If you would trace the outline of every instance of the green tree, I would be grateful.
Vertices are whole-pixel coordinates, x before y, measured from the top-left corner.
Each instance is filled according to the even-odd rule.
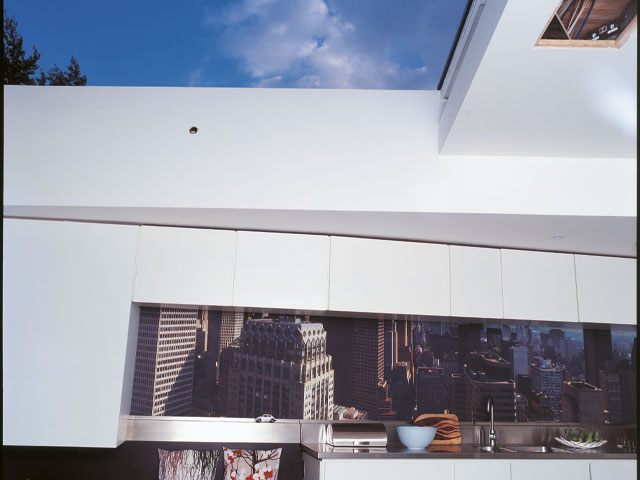
[[[35,46],[31,55],[27,57],[23,45],[23,39],[17,30],[18,23],[14,17],[8,17],[6,10],[3,10],[3,46],[2,65],[3,85],[86,85],[87,79],[80,71],[79,65],[73,56],[65,72],[55,64],[46,73],[37,65],[40,55]],[[38,70],[40,71],[39,77],[35,77]]]
[[[35,79],[30,77],[39,69],[37,63],[40,57],[39,53],[34,46],[32,56],[27,57],[23,47],[23,38],[17,31],[17,27],[18,23],[14,17],[9,18],[5,9],[3,11],[3,48],[2,65],[3,85],[36,85]]]
[[[66,72],[62,71],[55,63],[53,67],[50,67],[47,73],[41,70],[40,75],[37,81],[38,85],[52,85],[56,86],[65,85],[86,85],[87,81],[86,76],[81,75],[78,63],[72,55],[71,60]]]

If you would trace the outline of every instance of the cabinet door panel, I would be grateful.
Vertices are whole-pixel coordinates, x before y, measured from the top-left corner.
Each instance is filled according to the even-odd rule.
[[[579,255],[575,255],[579,314],[580,322],[630,324],[636,324],[637,301],[636,296],[636,259]]]
[[[269,233],[238,231],[233,301],[233,305],[240,306],[324,310],[328,309],[329,267],[329,254],[330,242],[328,236]]]
[[[456,246],[451,245],[450,251],[451,299],[451,316],[489,318],[503,318],[502,297],[502,281],[501,276],[500,253],[499,249]]]
[[[637,460],[602,460],[600,461],[591,461],[590,464],[591,480],[608,480],[612,479],[619,480],[637,480]]]
[[[450,315],[448,246],[422,243],[339,237],[331,237],[331,261],[330,310],[409,314]]]
[[[67,222],[4,219],[3,243],[3,443],[7,445],[100,447],[115,447],[118,442],[121,415],[128,414],[131,384],[122,379],[127,370],[133,368],[137,327],[131,304],[137,241],[139,227]]]
[[[511,461],[511,480],[564,480],[568,479],[575,480],[589,480],[590,478],[588,462],[583,460],[557,460],[516,461]]]
[[[553,253],[512,250],[501,249],[504,317],[510,319],[547,320],[571,322],[578,320],[574,260],[573,255]]]
[[[425,460],[327,460],[326,463],[324,480],[351,480],[356,479],[383,480],[407,478],[431,478],[441,480],[453,480],[453,462]]]
[[[508,460],[493,461],[489,460],[460,460],[455,462],[455,467],[454,474],[455,480],[511,480],[511,474],[510,465]]]
[[[232,301],[233,272],[235,251],[235,232],[222,230],[142,226],[141,231],[137,265],[134,301],[139,302],[229,306]]]

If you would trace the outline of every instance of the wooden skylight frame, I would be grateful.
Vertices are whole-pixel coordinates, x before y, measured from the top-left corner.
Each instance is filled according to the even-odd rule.
[[[637,5],[636,0],[562,0],[543,29],[535,45],[537,47],[568,48],[621,48],[637,27]],[[611,38],[593,40],[588,36],[600,27],[613,23],[620,23],[620,27]]]

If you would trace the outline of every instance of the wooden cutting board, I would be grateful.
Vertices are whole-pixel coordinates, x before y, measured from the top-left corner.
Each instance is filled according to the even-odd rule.
[[[457,416],[453,414],[422,414],[416,418],[413,425],[420,426],[425,426],[436,427],[436,436],[430,445],[455,445],[461,443],[461,438],[459,422]]]

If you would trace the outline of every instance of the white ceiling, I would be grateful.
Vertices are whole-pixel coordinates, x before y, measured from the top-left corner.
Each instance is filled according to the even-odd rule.
[[[637,121],[637,31],[621,49],[592,49],[536,48],[534,44],[560,0],[509,0],[506,4],[482,59],[477,69],[441,149],[441,154],[577,157],[635,158]],[[491,7],[502,0],[488,0],[484,15],[500,15],[500,10]],[[487,33],[480,31],[478,41]]]

